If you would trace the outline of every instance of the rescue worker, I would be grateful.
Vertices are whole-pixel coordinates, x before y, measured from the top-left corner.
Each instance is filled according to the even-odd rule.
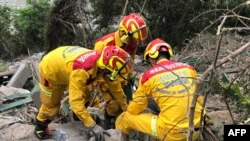
[[[172,55],[173,57],[173,51],[170,45],[158,38],[149,43],[144,52],[144,61],[151,63],[152,67],[143,74],[140,79],[138,88],[133,95],[133,100],[129,104],[127,110],[118,117],[116,121],[116,129],[121,130],[126,136],[132,129],[152,136],[157,139],[171,141],[186,141],[188,129],[189,115],[192,99],[196,89],[197,75],[195,69],[190,65],[169,60]],[[199,97],[195,110],[194,121],[195,131],[193,135],[193,140],[198,139],[200,118],[202,107],[202,97]],[[158,115],[144,112],[147,107],[149,98],[152,98],[158,106],[160,111]]]
[[[94,50],[101,50],[107,45],[115,45],[125,50],[134,59],[136,53],[137,47],[138,46],[140,42],[144,42],[147,38],[148,34],[148,30],[146,27],[146,23],[143,18],[139,14],[135,13],[132,13],[128,15],[123,17],[119,24],[119,26],[118,30],[112,33],[105,35],[97,40],[94,46]],[[134,80],[130,78],[133,76],[131,74],[127,77],[129,77],[130,83],[123,82],[125,83],[123,89],[127,97],[128,101],[132,99],[132,84]]]
[[[129,53],[133,60],[135,56],[137,48],[137,47],[141,41],[142,44],[147,38],[148,34],[148,30],[146,27],[146,23],[144,19],[139,14],[135,13],[131,13],[131,14],[124,16],[121,21],[120,21],[118,30],[116,31],[103,36],[96,40],[94,47],[94,50],[98,50],[100,51],[107,45],[115,45],[123,49],[128,53]],[[134,82],[134,78],[132,75],[133,70],[132,69],[126,80],[121,82],[122,84],[123,90],[127,98],[127,102],[129,102],[132,98],[132,94]],[[105,128],[108,129],[112,128],[114,126],[114,122],[116,118],[120,113],[117,113],[114,115],[107,114],[107,112],[105,112]],[[102,89],[106,89],[107,85],[104,84],[100,87],[102,87]],[[112,104],[112,101],[108,103]]]
[[[67,46],[59,47],[45,55],[39,64],[40,81],[39,85],[41,90],[40,96],[42,104],[36,117],[35,134],[39,139],[46,139],[51,138],[52,134],[48,127],[48,125],[54,117],[58,114],[60,107],[60,102],[66,89],[69,89],[69,103],[72,110],[75,114],[82,122],[87,129],[94,132],[96,136],[101,134],[105,131],[101,126],[97,125],[88,112],[86,108],[91,100],[90,90],[98,86],[98,80],[103,80],[109,87],[108,91],[115,100],[119,101],[119,105],[122,110],[126,110],[127,106],[125,94],[123,92],[120,81],[118,81],[120,76],[126,77],[132,66],[132,62],[129,54],[127,54],[122,48],[111,45],[106,47],[101,51],[96,51],[76,46]]]

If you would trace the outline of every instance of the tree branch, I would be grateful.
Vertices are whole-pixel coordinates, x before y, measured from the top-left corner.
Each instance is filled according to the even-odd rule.
[[[225,63],[231,60],[231,59],[236,57],[237,55],[250,47],[250,40],[249,42],[245,44],[238,49],[236,51],[222,59],[218,60],[218,62],[216,66],[216,62],[207,69],[202,75],[199,82],[198,81],[196,92],[195,90],[195,95],[194,95],[190,109],[189,120],[189,124],[188,137],[188,141],[192,141],[192,137],[194,130],[194,123],[193,123],[195,107],[198,99],[198,94],[201,88],[202,83],[211,71],[219,66],[220,66]]]
[[[245,44],[236,50],[231,54],[222,59],[218,60],[218,62],[216,66],[216,68],[220,66],[225,63],[226,63],[231,60],[233,60],[231,59],[236,57],[236,56],[250,47],[250,40],[249,42]],[[213,68],[213,64],[212,66],[209,66],[209,67],[202,75],[200,79],[200,80],[204,81],[202,80],[206,80],[205,79]]]
[[[122,14],[122,16],[126,15],[127,6],[129,2],[130,1],[126,0]]]
[[[68,28],[69,30],[72,31],[74,34],[77,34],[76,31],[72,23],[65,21],[57,17],[56,19],[61,22],[65,27]],[[68,25],[70,25],[68,26]],[[69,26],[71,26],[69,27]],[[70,27],[72,27],[70,28]],[[71,29],[71,28],[73,28]]]
[[[147,0],[144,0],[143,6],[142,7],[140,11],[140,15],[141,15],[144,9],[147,2]]]
[[[218,27],[216,35],[220,35],[222,30],[221,29],[226,20],[227,16],[224,16],[224,17],[221,23]]]
[[[82,6],[81,0],[77,0],[76,2],[77,4],[79,16],[82,26],[83,38],[85,43],[84,43],[86,48],[87,46],[88,48],[88,45],[85,32],[85,23],[83,17],[84,17],[83,14],[81,7],[82,7],[81,4]]]
[[[235,30],[239,31],[246,30],[250,30],[250,28],[246,27],[236,27],[232,28],[224,28],[222,29],[223,33],[225,31],[230,31]]]

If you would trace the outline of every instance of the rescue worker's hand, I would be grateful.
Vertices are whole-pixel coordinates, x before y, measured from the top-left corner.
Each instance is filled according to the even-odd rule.
[[[204,117],[204,124],[207,125],[213,125],[213,122],[211,118],[208,114],[205,114]]]
[[[95,124],[90,127],[90,130],[94,132],[96,134],[98,134],[104,132],[105,130],[100,126],[95,123]]]
[[[100,126],[95,123],[94,125],[90,127],[90,134],[92,131],[92,136],[96,136],[94,137],[98,140],[105,140],[104,135],[104,134],[110,136],[110,134]]]
[[[126,111],[128,106],[127,103],[120,103],[121,109],[124,111]]]

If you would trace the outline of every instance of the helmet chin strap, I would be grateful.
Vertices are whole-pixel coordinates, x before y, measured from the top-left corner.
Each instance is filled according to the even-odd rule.
[[[131,58],[127,58],[125,63],[123,64],[121,68],[112,72],[110,77],[109,78],[110,81],[116,80],[115,79],[117,76],[118,75],[123,79],[127,81],[129,84],[134,85],[129,81],[130,80],[126,78],[121,74],[121,70],[124,69],[129,62],[129,59]],[[131,79],[135,78],[138,72],[136,72],[135,77],[134,75]]]

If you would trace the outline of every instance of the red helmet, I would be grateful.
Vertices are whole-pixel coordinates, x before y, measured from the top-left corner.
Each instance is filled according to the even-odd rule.
[[[166,47],[165,50],[161,50],[164,51],[169,52],[170,57],[174,56],[173,55],[173,51],[170,45],[164,41],[158,38],[154,40],[149,43],[144,52],[144,60],[148,59],[146,58],[148,57],[153,58],[157,58],[159,54],[159,51],[161,47]]]
[[[120,37],[123,38],[127,38],[128,36],[132,36],[136,39],[140,41],[144,41],[147,38],[148,34],[148,29],[146,27],[146,22],[144,20],[140,15],[135,13],[131,13],[130,15],[124,16],[119,25],[119,30],[125,32],[127,36]],[[123,40],[125,39],[120,39]]]
[[[113,80],[119,74],[127,75],[128,73],[132,71],[132,67],[133,63],[131,58],[129,54],[122,49],[118,47],[113,45],[109,45],[109,46],[104,47],[101,53],[101,55],[99,59],[98,60],[97,65],[102,69],[108,69],[111,73],[110,79]]]

